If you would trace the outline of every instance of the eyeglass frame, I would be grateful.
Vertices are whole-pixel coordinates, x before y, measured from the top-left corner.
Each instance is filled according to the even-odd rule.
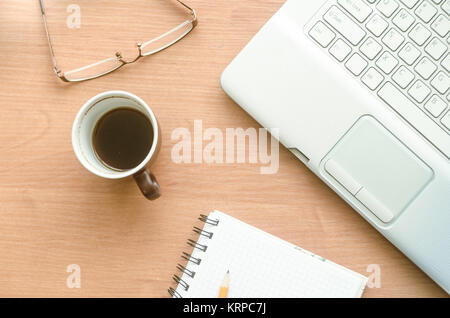
[[[84,81],[91,80],[104,76],[113,72],[121,68],[125,65],[131,64],[136,62],[143,57],[149,56],[157,53],[173,45],[182,39],[190,33],[198,24],[198,20],[197,16],[196,11],[180,0],[175,0],[189,10],[192,17],[192,19],[186,21],[169,31],[151,40],[146,42],[147,43],[157,40],[165,35],[170,33],[174,31],[183,26],[188,22],[192,24],[192,28],[183,35],[177,39],[173,42],[154,51],[146,55],[142,55],[142,43],[137,43],[136,45],[140,54],[134,59],[130,61],[124,60],[121,53],[119,52],[116,53],[116,57],[120,63],[117,67],[103,73],[90,77],[84,79],[72,80],[66,78],[65,73],[58,67],[48,27],[45,8],[43,0],[39,0],[42,15],[47,39],[50,51],[51,58],[53,65],[53,69],[59,79],[60,79],[64,82],[80,82]],[[85,66],[87,68],[91,66],[95,66],[97,63],[101,63],[102,61],[96,63]]]

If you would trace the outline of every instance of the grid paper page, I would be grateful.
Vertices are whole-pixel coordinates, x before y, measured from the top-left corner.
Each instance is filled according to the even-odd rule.
[[[203,230],[215,233],[211,239],[201,236],[197,242],[208,247],[205,252],[195,249],[191,255],[202,260],[199,266],[190,262],[186,267],[195,273],[194,279],[185,274],[181,277],[189,286],[188,291],[179,284],[177,291],[182,297],[199,298],[213,298],[217,297],[226,272],[230,270],[230,284],[228,298],[235,298],[241,297],[250,298],[335,297],[360,297],[367,282],[367,278],[357,273],[331,262],[220,212],[216,211],[209,214],[209,219],[220,220],[218,225],[205,224]]]

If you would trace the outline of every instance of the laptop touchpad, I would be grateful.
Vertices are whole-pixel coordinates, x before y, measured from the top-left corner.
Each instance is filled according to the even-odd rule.
[[[384,223],[388,223],[396,218],[425,187],[431,180],[433,176],[433,170],[428,166],[378,122],[377,120],[370,116],[363,116],[340,141],[327,156],[325,160],[325,171],[333,177],[331,181],[335,180]]]

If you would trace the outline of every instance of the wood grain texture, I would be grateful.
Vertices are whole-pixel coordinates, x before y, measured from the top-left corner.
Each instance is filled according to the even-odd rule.
[[[217,209],[363,274],[369,264],[380,264],[382,271],[381,289],[367,289],[365,297],[445,296],[444,292],[286,150],[280,149],[280,171],[274,175],[259,175],[259,165],[246,164],[220,165],[196,164],[176,164],[171,161],[171,132],[180,126],[193,130],[193,120],[202,119],[204,128],[216,127],[224,131],[228,127],[259,128],[258,124],[226,96],[219,86],[220,73],[266,21],[282,4],[284,0],[190,0],[189,4],[198,10],[200,24],[191,35],[163,53],[144,59],[113,74],[93,81],[77,84],[63,84],[52,72],[48,49],[37,0],[1,0],[0,5],[0,96],[0,297],[55,297],[165,297],[181,253],[187,249],[186,239],[195,236],[190,232],[199,214]],[[163,134],[163,146],[154,170],[163,189],[163,197],[154,203],[142,197],[132,179],[117,181],[102,180],[86,171],[75,158],[71,143],[71,130],[74,117],[83,103],[96,94],[113,89],[130,91],[146,100],[159,118]],[[55,37],[55,48],[63,66],[76,65],[111,56],[121,47],[133,54],[132,42],[149,38],[154,30],[164,27],[162,21],[174,23],[173,11],[164,9],[148,12],[139,7],[144,1],[126,1],[46,0],[51,28]],[[67,29],[64,22],[68,15],[63,4],[80,4],[83,16],[81,29]],[[81,265],[81,289],[66,288],[66,267],[70,264]],[[157,14],[158,19],[146,17]]]

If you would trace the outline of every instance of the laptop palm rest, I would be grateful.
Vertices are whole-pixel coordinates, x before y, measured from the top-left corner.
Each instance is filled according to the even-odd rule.
[[[325,175],[331,176],[330,181],[338,187],[342,187],[380,220],[385,223],[393,221],[420,193],[432,179],[434,174],[432,169],[428,166],[411,151],[376,120],[370,116],[363,116],[358,121],[336,145],[323,161]]]

